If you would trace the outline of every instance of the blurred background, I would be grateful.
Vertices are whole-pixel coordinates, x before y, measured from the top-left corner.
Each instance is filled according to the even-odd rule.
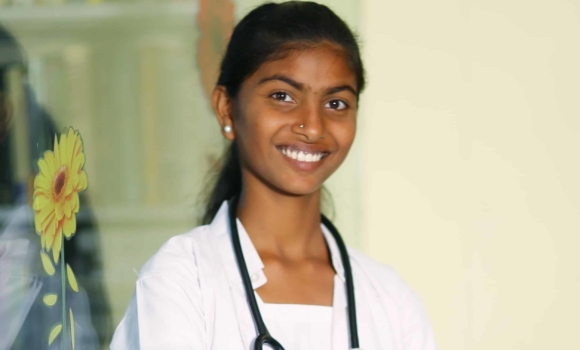
[[[396,1],[376,0],[321,0],[341,16],[360,36],[369,84],[362,96],[356,141],[346,161],[326,184],[333,197],[329,212],[349,245],[396,269],[419,294],[428,311],[440,349],[579,349],[580,279],[580,103],[580,0]],[[137,273],[143,264],[170,237],[196,227],[203,211],[203,191],[225,146],[208,101],[225,43],[235,22],[263,0],[0,0],[0,340],[0,349],[62,349],[62,334],[47,345],[56,325],[64,322],[58,304],[48,308],[44,296],[52,290],[60,296],[62,275],[47,276],[40,262],[40,240],[34,229],[32,202],[38,160],[53,147],[54,137],[71,127],[81,133],[89,187],[81,193],[76,235],[65,242],[66,261],[76,273],[80,291],[67,290],[66,298],[74,313],[77,349],[105,349],[132,296]]]

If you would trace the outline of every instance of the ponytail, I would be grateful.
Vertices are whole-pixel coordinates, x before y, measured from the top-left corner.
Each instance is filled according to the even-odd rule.
[[[207,198],[205,212],[202,219],[202,225],[210,224],[222,204],[224,200],[228,200],[234,196],[241,194],[242,184],[241,164],[240,166],[238,148],[235,141],[231,143],[231,144],[224,155],[222,162],[222,167],[210,193]]]

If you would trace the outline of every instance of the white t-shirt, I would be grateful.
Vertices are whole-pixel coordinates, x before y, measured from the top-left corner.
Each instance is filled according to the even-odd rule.
[[[331,350],[332,346],[331,342],[332,338],[332,307],[328,306],[293,304],[286,304],[264,303],[256,292],[255,293],[259,308],[264,322],[271,336],[275,339],[283,346],[285,350]]]
[[[224,201],[211,224],[197,227],[188,233],[171,238],[143,267],[137,280],[134,295],[125,314],[114,335],[111,345],[111,350],[164,350],[227,350],[240,349],[251,350],[257,334],[248,304],[234,253],[230,234],[227,201]],[[366,350],[437,350],[432,330],[420,300],[410,287],[388,266],[376,262],[350,247],[348,251],[353,274],[360,348]],[[335,271],[332,313],[331,344],[333,350],[349,350],[349,335],[344,271],[337,245],[329,231],[321,223],[321,228],[331,253],[331,261]],[[263,263],[242,224],[237,220],[241,246],[254,290],[267,283]]]

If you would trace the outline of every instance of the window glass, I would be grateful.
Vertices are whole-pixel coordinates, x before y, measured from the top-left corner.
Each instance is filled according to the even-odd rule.
[[[0,321],[0,349],[106,349],[129,303],[139,269],[169,237],[186,232],[199,224],[203,208],[204,191],[225,145],[207,98],[216,80],[222,53],[235,20],[262,1],[205,0],[195,1],[0,0]],[[351,21],[358,6],[355,1],[338,1],[330,6]],[[339,195],[335,208],[348,208],[356,202],[350,194],[354,188]],[[342,218],[338,225],[354,229],[354,211]]]

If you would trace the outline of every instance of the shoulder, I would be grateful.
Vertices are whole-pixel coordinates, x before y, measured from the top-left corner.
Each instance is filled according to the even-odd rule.
[[[209,250],[208,231],[208,225],[198,226],[185,233],[171,237],[168,241],[163,244],[159,249],[143,266],[139,274],[138,281],[142,281],[151,277],[163,275],[170,275],[179,278],[190,279],[198,274],[198,261],[200,257],[199,251]]]
[[[174,349],[206,348],[204,344],[206,340],[205,323],[209,316],[205,308],[204,298],[208,290],[200,284],[205,258],[199,251],[209,250],[207,226],[198,226],[186,233],[174,236],[162,245],[159,249],[143,266],[137,280],[134,294],[122,320],[116,330],[110,349],[137,349],[141,348],[156,349],[164,346]]]
[[[365,291],[373,290],[374,297],[367,298],[382,304],[391,315],[392,325],[397,325],[401,336],[401,341],[403,348],[408,349],[437,350],[437,347],[430,322],[423,304],[418,295],[392,267],[378,262],[370,258],[354,249],[349,248],[349,254],[351,261],[355,283],[361,285]],[[376,309],[377,305],[371,301],[372,307]],[[357,282],[357,274],[359,277]]]

